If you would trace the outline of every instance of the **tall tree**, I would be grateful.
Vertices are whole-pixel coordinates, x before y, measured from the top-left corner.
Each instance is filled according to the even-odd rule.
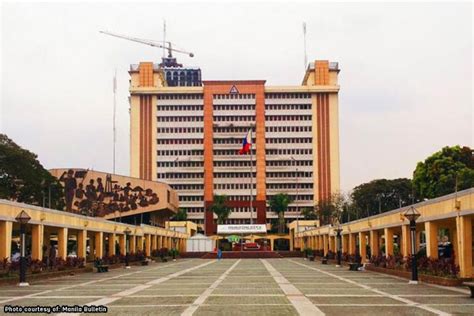
[[[214,197],[213,202],[211,208],[212,212],[217,215],[217,220],[218,224],[223,224],[225,221],[229,216],[231,212],[231,208],[226,205],[228,199],[226,195],[219,195],[215,194]]]
[[[421,197],[430,199],[451,193],[455,191],[457,181],[457,189],[460,190],[474,187],[474,161],[473,150],[468,147],[452,146],[454,147],[445,147],[430,156],[423,161],[418,163],[413,175],[413,183],[417,193]]]
[[[27,150],[22,148],[4,134],[0,134],[0,198],[36,205],[42,205],[44,201],[54,209],[62,209],[64,205],[62,186],[55,177],[52,176],[41,164],[37,159],[37,155]],[[51,203],[47,200],[51,194]]]
[[[269,202],[269,205],[272,211],[276,213],[278,216],[279,221],[278,222],[278,233],[280,234],[284,234],[285,230],[285,222],[284,215],[288,208],[288,206],[291,202],[290,198],[287,194],[283,193],[279,193],[277,194],[272,196]]]
[[[403,206],[410,204],[412,200],[413,187],[410,179],[402,178],[390,180],[388,179],[381,179],[373,180],[367,183],[362,184],[354,188],[351,195],[354,207],[356,212],[364,217],[381,213],[398,208],[400,205]]]
[[[328,198],[321,200],[317,203],[315,207],[320,219],[320,224],[322,225],[335,223],[336,219],[340,222],[342,221],[342,216],[344,208],[348,203],[348,197],[342,193],[338,192],[334,192],[336,193],[331,194]]]

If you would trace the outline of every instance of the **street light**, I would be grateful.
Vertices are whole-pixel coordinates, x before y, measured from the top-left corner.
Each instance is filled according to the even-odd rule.
[[[20,262],[20,281],[19,286],[29,286],[29,283],[26,282],[26,259],[25,254],[26,242],[25,237],[26,225],[29,221],[32,218],[23,210],[15,217],[16,221],[20,223],[20,241],[21,245]]]
[[[337,243],[337,263],[336,267],[341,267],[341,237],[342,227],[338,219],[336,219],[336,228],[334,229],[336,233]]]
[[[125,267],[126,269],[130,269],[129,261],[128,242],[128,237],[131,233],[131,231],[129,227],[126,227],[125,231],[124,229],[125,239]]]
[[[410,225],[411,244],[412,266],[412,277],[410,281],[409,280],[409,284],[418,284],[418,273],[417,269],[416,250],[416,221],[420,215],[420,213],[412,206],[404,213],[404,217],[409,221]]]

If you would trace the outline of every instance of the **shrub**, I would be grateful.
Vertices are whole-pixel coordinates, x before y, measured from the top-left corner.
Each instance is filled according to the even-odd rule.
[[[452,278],[457,278],[459,273],[459,266],[455,264],[454,256],[451,258],[431,258],[424,256],[417,257],[417,265],[419,273],[429,275]],[[370,257],[370,262],[377,267],[392,269],[398,269],[407,271],[411,271],[412,261],[411,256],[403,258],[402,256],[398,255],[385,257],[384,255],[379,255]]]
[[[306,257],[313,256],[314,254],[313,250],[310,248],[305,248],[303,251],[304,256]]]
[[[318,249],[314,251],[314,255],[320,257],[324,256],[323,255],[323,251],[322,249]]]
[[[330,250],[328,250],[327,255],[327,259],[335,259],[336,257],[336,253]]]

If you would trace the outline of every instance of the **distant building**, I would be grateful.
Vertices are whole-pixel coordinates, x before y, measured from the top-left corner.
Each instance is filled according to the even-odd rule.
[[[285,215],[288,222],[297,218],[302,208],[313,207],[317,201],[329,197],[331,193],[339,190],[338,63],[323,61],[316,61],[308,66],[302,84],[297,86],[267,86],[263,80],[204,81],[200,85],[200,69],[196,80],[189,84],[175,81],[167,62],[158,65],[150,62],[144,62],[130,67],[131,176],[169,183],[179,194],[180,207],[187,211],[188,219],[205,226],[206,235],[215,232],[213,214],[207,210],[212,203],[214,194],[226,194],[230,200],[229,204],[233,209],[228,223],[268,223],[277,217],[267,206],[267,201],[274,195],[281,192],[288,193],[294,201]],[[253,158],[252,162],[253,182],[252,207],[254,211],[250,213],[250,155],[238,155],[243,139],[249,129],[253,130]]]
[[[194,67],[183,67],[183,65],[178,63],[175,57],[162,57],[162,63],[159,64],[159,68],[163,71],[167,86],[173,87],[184,86],[202,86],[201,77],[201,69]]]

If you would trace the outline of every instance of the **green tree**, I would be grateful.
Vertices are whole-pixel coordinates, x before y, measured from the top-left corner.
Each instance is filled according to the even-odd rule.
[[[187,219],[187,213],[185,209],[179,209],[177,213],[172,217],[172,221],[186,221]]]
[[[460,190],[474,187],[474,161],[473,150],[468,147],[452,146],[454,147],[445,147],[430,156],[423,161],[418,163],[413,174],[413,184],[418,195],[422,198],[434,198],[454,192],[457,183],[457,189]]]
[[[222,225],[229,216],[231,212],[231,208],[226,204],[228,199],[226,195],[219,195],[215,194],[214,197],[213,202],[211,208],[212,212],[217,215],[217,223]]]
[[[377,179],[360,185],[354,188],[351,194],[354,210],[363,217],[374,215],[379,213],[379,206],[381,213],[395,209],[400,206],[404,206],[411,203],[413,190],[411,179],[402,178],[390,180],[388,179]],[[413,198],[417,201],[416,197]]]
[[[339,192],[335,192],[327,198],[319,201],[315,207],[320,220],[320,225],[333,224],[337,219],[340,223],[342,220],[342,216],[345,205],[349,204],[347,196]]]
[[[269,203],[270,209],[278,215],[278,233],[280,234],[284,234],[285,230],[285,222],[284,215],[288,208],[288,206],[291,202],[290,198],[287,194],[283,193],[278,193],[280,194],[273,195],[270,200]]]
[[[64,195],[61,184],[41,164],[37,159],[37,155],[27,150],[22,148],[4,134],[0,134],[0,198],[36,205],[42,205],[44,200],[49,199],[49,192],[51,192],[51,207],[55,209],[62,209],[64,206]],[[47,201],[46,205],[50,205]]]
[[[315,208],[308,207],[303,209],[302,208],[301,214],[305,220],[314,220],[318,219],[318,216],[314,209]]]

